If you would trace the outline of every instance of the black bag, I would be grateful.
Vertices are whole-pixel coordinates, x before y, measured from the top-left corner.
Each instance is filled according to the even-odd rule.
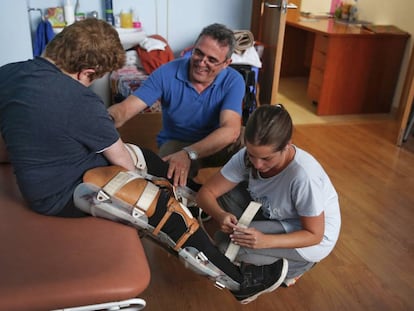
[[[257,76],[256,78],[257,73],[254,69],[258,70],[258,68],[248,65],[234,64],[229,65],[236,70],[242,75],[245,82],[245,94],[243,99],[242,108],[242,115],[243,125],[246,125],[248,119],[251,113],[255,110],[257,106],[256,97],[256,84]]]

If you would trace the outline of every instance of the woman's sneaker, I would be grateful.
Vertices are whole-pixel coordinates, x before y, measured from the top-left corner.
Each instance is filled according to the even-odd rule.
[[[296,283],[303,274],[300,275],[292,278],[286,279],[284,280],[282,286],[286,287],[290,287],[296,284]]]
[[[243,304],[249,303],[257,298],[261,294],[273,291],[281,285],[285,278],[288,271],[288,261],[285,259],[280,259],[272,264],[263,266],[249,265],[242,263],[241,270],[244,278],[239,291],[232,291],[232,293],[239,302]]]

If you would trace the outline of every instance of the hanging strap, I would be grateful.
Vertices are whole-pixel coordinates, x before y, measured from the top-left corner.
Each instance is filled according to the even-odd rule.
[[[243,213],[238,222],[238,226],[243,228],[247,228],[250,224],[252,220],[261,206],[261,204],[253,201],[249,203],[249,204]],[[229,261],[234,261],[240,248],[240,246],[235,244],[232,242],[230,242],[227,249],[225,253],[225,256],[231,260]]]

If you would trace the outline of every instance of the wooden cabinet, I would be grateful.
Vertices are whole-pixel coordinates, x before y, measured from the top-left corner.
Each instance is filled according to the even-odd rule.
[[[310,74],[307,93],[309,98],[313,101],[318,102],[323,84],[325,67],[328,45],[328,39],[326,35],[320,34],[316,35],[313,53]]]
[[[294,68],[299,73],[309,72],[309,78],[307,92],[309,99],[317,103],[317,115],[376,113],[386,113],[390,111],[402,60],[409,35],[400,30],[390,33],[375,33],[353,26],[338,24],[331,19],[314,22],[306,22],[295,20],[287,20],[284,51],[299,49],[305,51],[310,49],[311,57],[310,68]],[[300,53],[293,53],[284,55],[281,72],[282,77],[296,75],[292,72],[293,64],[306,67],[306,59],[291,59]],[[289,60],[284,67],[284,59]]]

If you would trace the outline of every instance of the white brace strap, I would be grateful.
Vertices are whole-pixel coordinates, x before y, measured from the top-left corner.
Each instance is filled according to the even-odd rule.
[[[238,226],[243,228],[247,228],[250,224],[252,220],[261,206],[261,204],[253,201],[249,203],[249,204],[243,213],[238,222]],[[235,259],[239,251],[240,247],[240,246],[235,244],[232,242],[230,242],[227,249],[225,253],[225,256],[230,259],[229,260],[233,262]]]
[[[103,188],[104,191],[111,196],[113,196],[120,189],[126,184],[133,180],[138,179],[141,177],[138,175],[133,176],[135,175],[130,174],[127,172],[123,172],[121,171],[106,184]]]
[[[141,149],[137,146],[133,144],[127,143],[124,144],[130,155],[133,161],[136,168],[140,171],[144,173],[147,173],[147,167],[145,159]]]
[[[125,172],[121,171],[114,177],[102,188],[103,192],[112,197],[125,185],[131,181],[137,179],[144,178],[138,174],[135,174],[131,172]],[[147,211],[154,200],[159,190],[157,186],[151,183],[147,183],[143,192],[138,200],[135,204],[135,206],[142,210]],[[98,200],[101,200],[100,196],[103,200],[108,199],[100,190],[98,197]]]
[[[147,211],[150,206],[150,205],[154,200],[159,190],[159,188],[155,185],[151,183],[147,183],[143,192],[141,196],[135,205],[138,207],[138,206],[146,211]]]

